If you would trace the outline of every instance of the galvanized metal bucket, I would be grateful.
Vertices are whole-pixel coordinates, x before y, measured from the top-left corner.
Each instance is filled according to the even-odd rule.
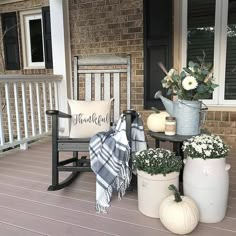
[[[196,101],[180,100],[174,102],[174,113],[176,118],[177,124],[177,128],[176,133],[179,135],[196,135],[200,134],[201,130],[201,120],[202,114],[201,116],[202,108],[202,102],[200,101]]]

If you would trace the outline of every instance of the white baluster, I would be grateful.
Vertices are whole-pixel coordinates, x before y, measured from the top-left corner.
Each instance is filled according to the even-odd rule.
[[[47,104],[46,89],[45,82],[43,82],[42,86],[43,84],[43,96],[44,110],[44,115],[45,119],[44,117],[45,121],[45,131],[48,132],[48,119],[46,113],[47,108]]]
[[[23,112],[24,122],[25,134],[25,138],[28,138],[29,137],[28,132],[28,120],[27,111],[26,96],[26,89],[25,82],[23,82],[21,83],[22,93],[22,98]],[[28,143],[24,143],[20,145],[20,148],[25,150],[26,149],[28,148]]]
[[[8,126],[9,138],[9,142],[12,143],[13,141],[13,136],[12,121],[11,109],[10,100],[9,85],[9,83],[5,83],[5,88],[6,104],[7,110]]]
[[[16,82],[15,81],[13,85],[14,89],[14,93],[15,107],[16,122],[17,130],[17,140],[21,140],[21,136],[20,123],[19,110],[18,95],[18,86]]]
[[[41,111],[40,109],[41,105],[39,91],[39,84],[37,81],[36,86],[36,92],[37,104],[38,118],[39,134],[42,134],[42,128],[41,115]]]
[[[35,126],[35,122],[34,107],[34,102],[33,89],[33,85],[31,81],[29,84],[29,88],[30,104],[31,116],[32,132],[32,136],[35,136],[36,134]]]

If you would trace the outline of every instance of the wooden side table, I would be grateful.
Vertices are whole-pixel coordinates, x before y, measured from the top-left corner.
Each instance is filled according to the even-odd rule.
[[[167,135],[164,134],[166,133],[160,132],[156,132],[148,131],[148,135],[155,139],[155,146],[156,148],[160,147],[160,142],[163,142],[168,141],[172,143],[173,143],[173,150],[176,154],[177,155],[183,157],[182,146],[184,141],[192,137],[193,136],[176,135],[171,136]]]
[[[181,156],[182,160],[183,160],[184,157],[182,149],[183,142],[188,139],[192,137],[190,134],[190,136],[176,135],[171,136],[167,135],[164,134],[166,133],[160,132],[156,132],[148,131],[148,135],[155,139],[155,146],[156,148],[160,147],[160,142],[164,142],[168,141],[172,143],[173,143],[173,151],[177,156]],[[183,167],[180,173],[180,182],[182,182],[183,176]]]

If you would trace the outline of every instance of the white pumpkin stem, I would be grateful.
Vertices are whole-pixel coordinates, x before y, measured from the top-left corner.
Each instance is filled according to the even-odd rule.
[[[175,201],[176,202],[181,202],[182,200],[180,193],[176,187],[176,186],[172,184],[173,185],[169,185],[168,189],[172,191],[174,193]]]
[[[160,113],[160,111],[155,107],[150,108],[156,113]]]

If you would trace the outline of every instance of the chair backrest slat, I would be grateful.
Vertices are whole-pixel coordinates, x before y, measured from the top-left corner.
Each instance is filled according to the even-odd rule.
[[[104,95],[104,100],[106,100],[110,99],[111,95],[109,94],[111,94],[110,87],[110,73],[104,73],[104,93],[103,91]]]
[[[83,98],[87,101],[96,100],[108,100],[114,97],[113,117],[115,121],[118,119],[122,109],[130,109],[130,92],[131,70],[130,55],[125,58],[110,55],[97,55],[81,58],[75,57],[74,60],[74,99],[79,100]],[[127,99],[126,104],[121,104],[121,97],[123,102]]]
[[[120,113],[120,74],[118,73],[114,73],[113,77],[113,81],[114,85],[113,88],[114,92],[113,90],[114,98],[114,118],[115,122],[119,117]]]
[[[92,87],[91,74],[86,74],[85,77],[85,100],[87,101],[91,101],[91,100],[92,90],[91,92]]]
[[[94,83],[95,87],[95,100],[97,101],[101,100],[101,74],[96,73],[94,79],[95,79]]]

